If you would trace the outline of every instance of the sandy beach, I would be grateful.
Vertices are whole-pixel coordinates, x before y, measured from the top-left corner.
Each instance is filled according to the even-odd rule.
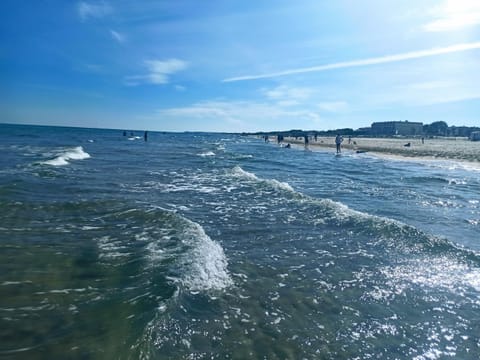
[[[406,157],[418,157],[434,159],[447,159],[473,162],[480,163],[480,142],[471,141],[466,138],[443,138],[425,139],[423,144],[421,138],[352,138],[350,144],[346,136],[342,145],[342,150],[348,152],[365,152]],[[314,148],[323,148],[335,151],[335,137],[318,137],[316,142],[312,137],[309,142],[309,147]],[[304,145],[304,138],[285,138],[284,142],[299,145]],[[403,146],[410,142],[410,146]]]

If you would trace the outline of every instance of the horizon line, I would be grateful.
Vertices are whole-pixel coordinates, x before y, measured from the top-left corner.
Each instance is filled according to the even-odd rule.
[[[343,68],[366,66],[387,63],[396,62],[433,56],[464,51],[478,49],[480,48],[480,42],[474,42],[472,43],[463,43],[444,47],[421,50],[397,54],[356,60],[346,61],[328,64],[310,67],[306,67],[286,70],[264,74],[236,76],[224,79],[221,82],[234,82],[252,80],[271,78],[296,74],[325,71]]]

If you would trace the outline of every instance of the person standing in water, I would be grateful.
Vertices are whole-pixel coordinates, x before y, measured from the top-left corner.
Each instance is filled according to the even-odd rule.
[[[148,138],[148,131],[145,131],[144,134],[144,141],[147,142]]]
[[[336,149],[337,154],[339,154],[341,151],[341,144],[343,141],[343,137],[338,134],[337,134],[335,139]]]

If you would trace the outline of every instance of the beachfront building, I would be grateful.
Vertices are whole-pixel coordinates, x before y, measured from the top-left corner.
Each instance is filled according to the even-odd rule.
[[[473,141],[480,141],[480,131],[474,131],[473,133],[472,131],[469,137],[470,140]]]
[[[370,131],[371,135],[378,136],[384,136],[405,135],[407,136],[422,135],[423,131],[423,123],[419,122],[399,121],[391,121],[387,122],[376,122],[372,123]]]

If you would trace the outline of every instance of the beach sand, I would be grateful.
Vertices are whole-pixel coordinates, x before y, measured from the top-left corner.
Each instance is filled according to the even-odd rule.
[[[421,138],[352,138],[349,145],[347,136],[342,145],[342,152],[364,152],[382,155],[391,155],[405,157],[418,157],[432,159],[445,159],[456,160],[480,163],[480,141],[470,141],[466,138],[443,138],[425,139],[423,144]],[[335,137],[318,137],[316,142],[312,137],[309,142],[309,146],[312,150],[316,148],[322,148],[335,151]],[[289,143],[299,145],[304,145],[304,138],[290,138],[285,138],[284,143]],[[409,148],[403,145],[410,143]]]

